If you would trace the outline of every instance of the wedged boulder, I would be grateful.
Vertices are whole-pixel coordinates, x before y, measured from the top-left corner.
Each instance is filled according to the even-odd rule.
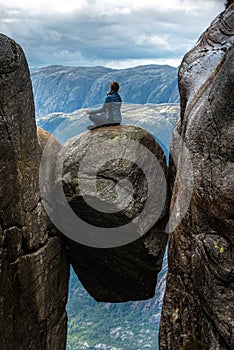
[[[71,211],[65,205],[61,209],[61,221],[67,223],[60,227],[61,231],[69,237],[67,244],[69,259],[76,273],[86,289],[97,301],[119,302],[146,299],[154,296],[158,272],[160,271],[167,240],[165,229],[168,218],[168,206],[167,169],[165,155],[151,134],[141,128],[131,125],[104,127],[82,134],[69,140],[64,146],[59,156],[57,164],[57,181],[61,180],[67,203]]]
[[[233,256],[234,224],[233,218],[234,206],[234,152],[234,119],[233,115],[234,107],[234,47],[234,3],[216,18],[208,29],[201,37],[198,43],[184,58],[181,65],[179,75],[179,83],[181,98],[181,119],[175,130],[175,134],[172,143],[172,151],[175,155],[174,163],[170,163],[170,177],[175,180],[172,197],[172,209],[178,197],[184,202],[187,191],[186,186],[186,160],[188,156],[188,149],[192,161],[193,171],[193,179],[187,183],[192,188],[190,205],[187,213],[181,223],[169,237],[169,268],[166,291],[161,319],[160,340],[160,350],[202,349],[213,350],[230,350],[234,348],[233,323],[234,280],[233,269]],[[180,133],[183,142],[180,142],[176,131]],[[178,191],[179,186],[182,190]]]
[[[0,35],[0,176],[0,335],[0,350],[31,349],[65,349],[66,343],[66,306],[69,269],[60,238],[50,236],[47,217],[41,202],[39,187],[39,175],[40,151],[37,138],[31,82],[27,63],[23,52],[19,45],[4,35]]]
[[[51,204],[51,202],[47,200],[47,201],[43,203],[44,194],[46,194],[47,198],[53,198],[53,194],[55,189],[54,176],[55,178],[55,168],[54,164],[57,156],[62,147],[59,141],[51,134],[47,131],[40,127],[37,127],[37,132],[39,147],[40,156],[39,173],[39,180],[40,192],[42,199],[43,207],[47,209],[47,227],[51,235],[55,234],[61,238],[62,237],[52,223],[50,219],[50,212],[49,208]]]

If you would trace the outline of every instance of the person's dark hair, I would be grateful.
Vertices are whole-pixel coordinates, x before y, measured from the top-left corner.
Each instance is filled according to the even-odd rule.
[[[119,83],[115,81],[113,81],[110,85],[110,90],[116,92],[118,92],[119,88]]]

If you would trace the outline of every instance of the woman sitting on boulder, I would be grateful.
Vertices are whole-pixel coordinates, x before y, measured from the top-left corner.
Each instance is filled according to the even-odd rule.
[[[88,126],[87,129],[91,130],[95,128],[103,126],[107,126],[120,125],[122,119],[121,115],[121,111],[120,111],[122,103],[122,99],[118,93],[119,87],[119,83],[114,81],[110,84],[110,90],[111,91],[107,92],[107,96],[103,105],[101,108],[93,110],[88,109],[86,112],[89,116],[89,118],[94,124]]]

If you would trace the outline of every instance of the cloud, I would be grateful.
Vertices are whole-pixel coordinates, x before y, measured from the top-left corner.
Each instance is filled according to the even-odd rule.
[[[31,67],[36,67],[53,64],[76,65],[111,65],[116,67],[118,63],[123,66],[125,62],[156,62],[163,61],[178,62],[199,37],[202,32],[216,15],[224,9],[224,5],[218,0],[197,1],[189,0],[168,0],[164,2],[147,0],[146,4],[140,0],[135,0],[133,5],[129,0],[122,0],[113,5],[111,1],[96,1],[88,0],[67,2],[66,10],[63,0],[53,0],[47,4],[44,0],[31,2],[24,0],[20,6],[13,0],[9,1],[8,5],[1,5],[0,22],[0,29],[2,33],[8,35],[22,45]]]

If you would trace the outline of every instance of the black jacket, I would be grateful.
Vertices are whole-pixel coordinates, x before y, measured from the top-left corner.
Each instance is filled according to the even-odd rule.
[[[122,103],[122,100],[119,94],[116,92],[111,91],[111,92],[108,93],[104,103],[102,107],[98,109],[93,109],[91,110],[91,114],[95,114],[104,113],[106,118],[110,121],[116,123],[121,123],[122,118],[121,115],[121,111],[120,111]]]

